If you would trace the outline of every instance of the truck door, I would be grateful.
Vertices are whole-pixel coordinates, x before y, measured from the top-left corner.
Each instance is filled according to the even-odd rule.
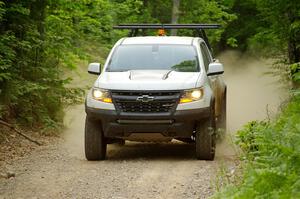
[[[221,102],[222,98],[221,93],[221,88],[219,84],[219,81],[218,76],[209,76],[208,79],[209,79],[209,83],[213,91],[215,98],[215,114],[217,117],[220,113],[221,109]],[[207,45],[203,42],[201,42],[200,45],[201,50],[204,64],[206,72],[208,71],[209,64],[213,62],[213,59],[209,50],[208,49]]]

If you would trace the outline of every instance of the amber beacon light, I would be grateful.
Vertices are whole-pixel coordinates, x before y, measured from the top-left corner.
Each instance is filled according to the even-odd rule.
[[[166,34],[165,30],[163,29],[159,29],[158,31],[158,35],[161,36],[165,36]]]

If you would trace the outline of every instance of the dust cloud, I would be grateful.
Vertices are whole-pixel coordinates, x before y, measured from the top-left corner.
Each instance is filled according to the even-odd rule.
[[[84,105],[82,104],[83,105],[72,106],[65,110],[66,111],[66,115],[64,119],[65,130],[64,131],[63,137],[65,141],[64,144],[65,149],[69,152],[70,156],[81,159],[84,159],[84,134],[85,118],[86,114],[84,110]]]
[[[85,118],[86,114],[84,108],[84,102],[83,104],[67,107],[65,110],[65,114],[64,123],[65,129],[63,135],[64,141],[65,139],[64,146],[67,151],[68,150],[69,154],[75,158],[84,159],[84,134]],[[67,73],[66,77],[72,78],[72,82],[71,87],[78,87],[83,89],[87,89],[92,87],[97,78],[97,75],[91,75],[87,72],[88,64],[87,62],[81,62],[75,70]]]
[[[235,132],[248,122],[254,120],[263,120],[269,118],[271,119],[275,117],[278,112],[283,101],[285,101],[288,97],[288,93],[284,85],[280,82],[280,78],[265,73],[267,72],[271,72],[272,61],[263,59],[256,58],[252,56],[239,53],[235,51],[226,51],[217,57],[224,66],[224,78],[227,85],[227,131],[225,135],[217,144],[216,158],[223,158],[234,157],[238,152],[238,150],[233,143]]]
[[[257,58],[249,56],[233,51],[228,51],[217,57],[224,65],[225,71],[224,76],[227,86],[227,132],[234,132],[241,128],[246,122],[254,120],[261,120],[274,117],[279,110],[279,108],[282,102],[287,99],[288,93],[284,86],[280,81],[280,78],[264,73],[272,71],[271,64],[272,66],[272,61]]]

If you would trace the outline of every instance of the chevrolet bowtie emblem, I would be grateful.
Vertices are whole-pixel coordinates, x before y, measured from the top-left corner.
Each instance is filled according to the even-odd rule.
[[[144,102],[145,103],[150,102],[154,100],[154,97],[152,97],[148,95],[143,95],[139,97],[138,96],[136,100],[139,101]]]

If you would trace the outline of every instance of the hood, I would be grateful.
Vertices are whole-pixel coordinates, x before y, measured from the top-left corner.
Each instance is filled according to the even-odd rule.
[[[99,77],[95,83],[95,86],[106,89],[125,90],[178,90],[194,88],[196,87],[196,84],[200,74],[200,72],[180,72],[165,70],[130,70],[132,71],[120,72],[103,72]]]

